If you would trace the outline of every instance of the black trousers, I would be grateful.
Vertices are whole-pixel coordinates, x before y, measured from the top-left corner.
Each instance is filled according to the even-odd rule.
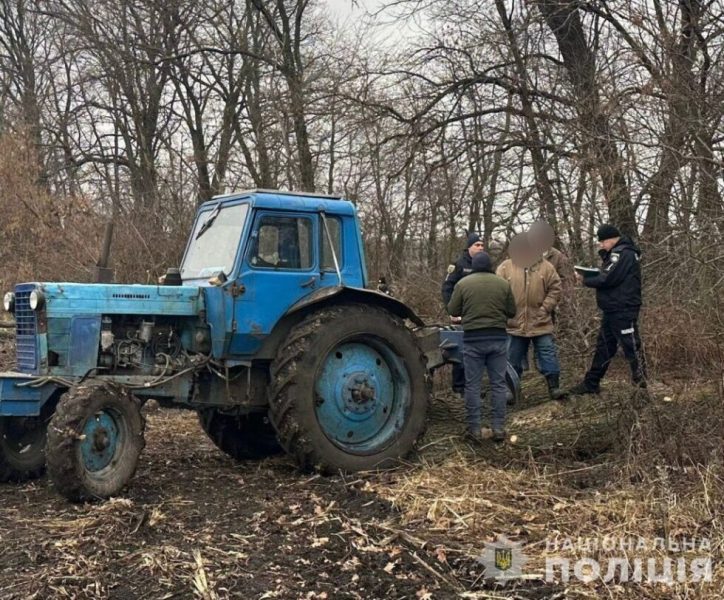
[[[465,371],[463,363],[452,363],[452,390],[458,393],[463,393],[465,388]]]
[[[638,312],[634,313],[603,313],[603,317],[598,335],[595,352],[591,366],[585,377],[585,385],[590,388],[597,388],[608,369],[610,363],[616,354],[618,346],[622,348],[624,355],[629,364],[634,385],[645,383],[646,375],[645,361],[638,326]]]

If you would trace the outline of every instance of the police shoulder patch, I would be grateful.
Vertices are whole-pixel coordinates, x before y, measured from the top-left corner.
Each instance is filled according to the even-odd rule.
[[[610,261],[614,263],[618,261],[620,257],[619,253],[612,253],[610,257]]]
[[[450,274],[452,274],[455,270],[455,266],[454,264],[450,264],[447,269],[447,273]]]

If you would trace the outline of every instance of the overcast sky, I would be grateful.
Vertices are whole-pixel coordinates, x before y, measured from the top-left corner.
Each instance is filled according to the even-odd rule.
[[[358,18],[364,15],[366,11],[373,10],[381,5],[381,0],[323,0],[329,8],[330,15],[339,20],[344,20],[350,18]]]
[[[394,10],[377,14],[384,6],[388,0],[321,0],[321,4],[326,6],[330,17],[341,28],[354,27],[363,21],[373,25],[373,29],[368,31],[373,37],[378,45],[391,48],[398,47],[401,41],[409,40],[420,33],[418,19],[409,19],[401,20],[397,19]]]

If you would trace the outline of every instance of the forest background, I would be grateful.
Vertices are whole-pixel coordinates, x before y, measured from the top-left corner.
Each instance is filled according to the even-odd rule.
[[[21,280],[91,280],[106,221],[115,222],[112,265],[117,282],[148,282],[179,262],[196,206],[216,194],[256,187],[340,194],[356,202],[361,216],[371,277],[386,276],[398,295],[431,320],[445,319],[438,288],[448,265],[461,252],[466,230],[480,230],[494,255],[504,252],[507,240],[541,217],[556,228],[558,245],[575,262],[596,263],[595,227],[610,220],[642,244],[645,285],[644,331],[653,373],[722,380],[722,339],[724,131],[724,3],[720,0],[565,2],[553,0],[349,1],[293,0],[0,0],[0,279],[5,290]],[[574,355],[589,347],[595,312],[589,292],[569,290],[570,318],[562,320],[560,338]]]
[[[430,579],[442,588],[490,598],[477,561],[482,543],[500,533],[525,540],[534,571],[543,567],[545,541],[555,534],[575,539],[605,536],[696,537],[712,540],[713,584],[686,583],[676,588],[596,582],[581,588],[585,597],[644,598],[722,598],[724,577],[724,310],[724,0],[5,0],[0,2],[0,287],[6,291],[19,281],[92,281],[107,222],[115,224],[111,266],[117,282],[150,283],[180,260],[197,206],[217,194],[259,187],[343,195],[356,203],[361,219],[371,282],[384,275],[397,295],[430,322],[448,323],[439,291],[448,266],[463,249],[466,231],[481,231],[491,253],[500,258],[510,238],[541,218],[555,227],[558,247],[575,263],[596,264],[596,226],[610,220],[641,245],[644,288],[642,331],[651,380],[652,402],[641,406],[632,396],[624,361],[615,361],[601,395],[551,403],[534,371],[524,379],[524,399],[509,415],[510,430],[520,439],[501,450],[471,448],[456,434],[463,421],[461,401],[448,393],[446,374],[437,377],[428,433],[418,459],[400,471],[349,481],[299,479],[299,491],[343,487],[325,500],[323,513],[353,497],[352,484],[385,499],[379,537],[410,545],[410,584],[426,581],[415,596],[427,599]],[[238,537],[228,538],[228,561],[184,504],[168,499],[156,485],[166,476],[179,484],[167,493],[187,498],[223,469],[234,482],[209,514],[206,493],[200,501],[213,524],[230,522],[236,536],[239,472],[265,512],[269,510],[268,481],[277,481],[282,512],[294,478],[283,461],[228,465],[205,440],[192,414],[163,411],[149,419],[156,432],[132,500],[69,510],[61,519],[46,486],[0,489],[7,507],[6,546],[14,557],[0,588],[47,597],[60,581],[69,596],[127,585],[188,595],[190,577],[202,559],[189,555],[188,538],[196,540],[220,589],[251,581],[227,566],[238,562]],[[558,317],[557,333],[565,385],[575,382],[589,362],[599,318],[592,291],[568,285]],[[271,516],[270,556],[255,573],[260,592],[282,584],[264,579],[280,556],[279,527]],[[567,585],[540,588],[540,581],[520,581],[517,598],[563,597]],[[382,588],[404,580],[383,563],[357,563]],[[94,544],[118,537],[130,549],[125,563]],[[160,538],[144,516],[173,514]],[[43,576],[27,568],[28,557],[42,556]],[[295,563],[284,570],[294,582],[301,571]],[[342,544],[339,561],[358,550]],[[11,365],[15,354],[7,346],[0,354]],[[315,562],[310,588],[319,584]]]

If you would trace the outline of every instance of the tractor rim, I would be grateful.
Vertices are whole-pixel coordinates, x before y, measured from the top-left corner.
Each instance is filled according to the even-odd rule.
[[[381,339],[368,336],[346,340],[334,346],[327,354],[317,374],[315,388],[315,411],[317,420],[325,436],[334,444],[350,454],[367,455],[379,452],[395,441],[403,428],[410,403],[411,388],[409,375],[402,359]]]
[[[123,419],[119,413],[109,408],[105,408],[92,415],[86,420],[82,433],[80,447],[80,452],[84,468],[89,472],[95,475],[102,475],[103,471],[112,468],[117,458],[121,453],[124,444],[127,438],[127,431]]]

